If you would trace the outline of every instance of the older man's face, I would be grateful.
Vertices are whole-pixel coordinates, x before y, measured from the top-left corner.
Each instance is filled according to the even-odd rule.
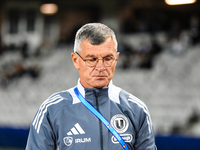
[[[111,79],[113,78],[117,61],[114,61],[114,64],[110,67],[106,67],[103,62],[102,60],[99,60],[96,66],[92,67],[88,67],[85,63],[77,54],[73,53],[72,55],[72,59],[75,66],[78,70],[79,71],[80,81],[83,87],[87,88],[91,88],[95,87],[98,88],[102,88],[108,86]],[[115,45],[115,44],[112,38],[110,37],[108,38],[107,38],[105,42],[100,45],[93,45],[87,40],[83,40],[81,44],[82,51],[81,51],[80,55],[84,60],[93,57],[101,59],[107,56],[113,56],[116,60],[119,56],[119,53],[116,54]]]

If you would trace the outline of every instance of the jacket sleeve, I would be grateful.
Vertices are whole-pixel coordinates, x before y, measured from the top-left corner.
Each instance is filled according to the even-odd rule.
[[[153,128],[150,116],[147,108],[143,108],[145,109],[140,109],[140,116],[137,129],[136,137],[136,141],[135,146],[134,146],[136,150],[157,150],[155,143],[154,131]]]
[[[50,122],[48,118],[48,113],[40,113],[40,111],[39,110],[35,117],[30,128],[28,139],[26,147],[26,150],[52,150],[56,149],[56,146],[55,135],[52,129]]]

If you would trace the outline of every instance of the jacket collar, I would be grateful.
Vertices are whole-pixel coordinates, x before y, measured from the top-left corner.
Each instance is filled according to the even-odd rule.
[[[106,89],[108,94],[109,99],[119,104],[120,103],[119,96],[120,93],[122,89],[114,85],[113,84],[112,80],[111,80],[108,86],[109,87],[105,87],[102,89],[105,93]],[[93,89],[96,90],[97,90],[96,88],[88,89],[83,87],[80,82],[80,77],[78,80],[77,86],[79,91],[85,99],[85,97],[86,93],[84,92],[87,92]],[[73,104],[81,102],[77,97],[74,92],[72,93],[73,92],[69,92],[72,94],[73,100]],[[70,91],[72,91],[71,89]]]

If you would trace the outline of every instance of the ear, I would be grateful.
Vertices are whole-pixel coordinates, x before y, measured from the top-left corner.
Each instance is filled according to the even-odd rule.
[[[116,59],[120,58],[119,57],[120,52],[117,52]]]
[[[72,60],[74,65],[76,69],[79,69],[79,59],[77,55],[78,54],[72,53],[71,54]]]
[[[116,56],[116,60],[115,65],[117,65],[117,63],[119,56],[120,52],[117,52]]]

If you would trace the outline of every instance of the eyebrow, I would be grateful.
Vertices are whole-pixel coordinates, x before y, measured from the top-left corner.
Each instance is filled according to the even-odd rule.
[[[92,57],[97,58],[99,58],[94,55],[89,54],[85,56],[87,57],[86,58]],[[106,57],[111,56],[115,57],[111,54],[109,54],[105,56],[102,58]]]
[[[86,54],[86,58],[91,57],[96,57],[96,56],[88,54],[87,56]]]

